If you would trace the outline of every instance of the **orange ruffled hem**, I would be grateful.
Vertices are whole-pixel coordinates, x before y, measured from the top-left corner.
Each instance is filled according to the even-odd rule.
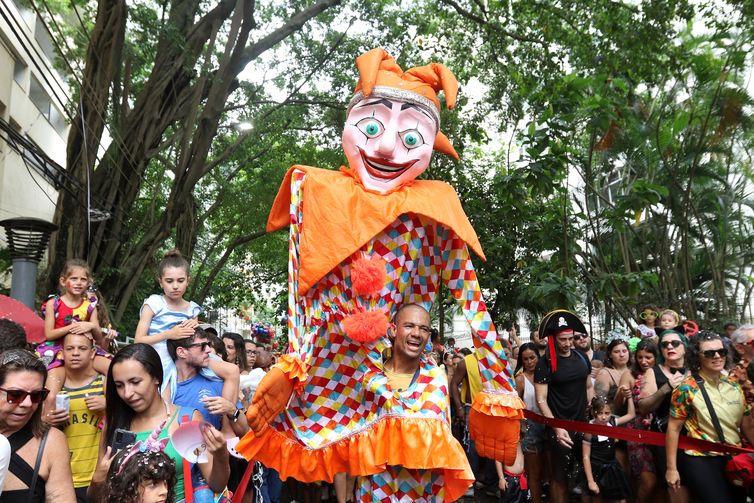
[[[286,354],[279,357],[275,366],[282,370],[293,386],[294,391],[299,394],[304,390],[305,383],[308,378],[308,366],[298,358],[288,354]]]
[[[478,453],[484,457],[497,460],[506,465],[514,465],[520,433],[520,422],[523,417],[524,403],[517,394],[495,394],[484,391],[475,396],[469,416],[469,434],[474,441]]]
[[[268,427],[256,438],[253,433],[246,434],[235,448],[249,460],[256,460],[279,471],[282,480],[291,477],[303,482],[323,481],[332,482],[336,473],[347,472],[353,475],[371,475],[383,472],[386,466],[400,466],[413,469],[434,469],[443,471],[445,483],[445,496],[448,501],[453,501],[461,497],[475,479],[461,445],[454,439],[446,422],[440,419],[413,418],[389,416],[383,418],[365,430],[318,449],[310,449],[286,435]]]

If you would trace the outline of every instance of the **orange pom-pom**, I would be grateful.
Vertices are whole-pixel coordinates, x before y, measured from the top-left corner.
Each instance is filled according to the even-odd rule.
[[[385,284],[387,275],[386,270],[386,263],[383,259],[377,258],[372,259],[366,258],[361,258],[351,263],[351,278],[353,289],[357,295],[371,297],[376,297],[379,293]]]
[[[369,310],[350,314],[343,319],[341,323],[346,335],[352,340],[365,343],[373,341],[387,334],[389,322],[383,311],[373,311]]]

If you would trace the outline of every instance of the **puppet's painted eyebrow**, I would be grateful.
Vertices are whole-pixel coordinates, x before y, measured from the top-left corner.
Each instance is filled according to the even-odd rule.
[[[419,111],[425,115],[429,118],[432,119],[432,117],[422,108],[412,103],[403,103],[401,106],[401,111],[406,109],[413,108]]]
[[[385,106],[390,109],[392,109],[393,104],[390,100],[383,98],[380,99],[361,104],[357,107],[361,107],[375,105],[381,104]]]

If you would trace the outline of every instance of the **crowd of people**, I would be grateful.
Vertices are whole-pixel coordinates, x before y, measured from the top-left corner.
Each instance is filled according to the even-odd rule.
[[[279,502],[284,482],[296,501],[322,501],[331,495],[339,502],[353,500],[354,479],[343,472],[330,484],[282,481],[275,470],[258,463],[247,472],[248,462],[235,454],[232,441],[250,432],[246,414],[257,386],[277,357],[257,341],[227,331],[220,336],[212,326],[198,322],[200,307],[184,298],[189,279],[189,263],[175,250],[160,262],[158,280],[163,292],[145,299],[133,343],[117,350],[116,337],[103,300],[91,291],[92,278],[85,261],[70,260],[60,276],[60,293],[44,303],[46,343],[29,348],[23,328],[7,318],[0,321],[0,502],[131,502],[228,501],[232,492],[245,491],[245,501]],[[576,314],[558,309],[544,318],[528,342],[521,342],[513,325],[502,338],[517,391],[530,413],[522,422],[520,443],[514,464],[506,465],[478,456],[466,424],[471,405],[482,386],[476,353],[470,348],[456,348],[453,338],[443,342],[433,329],[422,356],[445,372],[449,389],[451,432],[463,445],[476,480],[465,497],[499,497],[503,501],[685,501],[745,501],[747,491],[725,477],[727,456],[720,452],[679,448],[680,435],[739,447],[754,441],[754,426],[748,413],[754,394],[748,363],[754,358],[754,325],[728,325],[723,336],[705,330],[691,335],[676,312],[647,306],[640,310],[636,329],[612,329],[605,345],[595,345]],[[618,440],[611,436],[546,425],[548,419],[575,421],[605,427],[623,427],[666,434],[667,446]],[[200,424],[204,452],[190,463],[173,443],[173,434],[186,422]],[[401,351],[386,361],[385,373],[396,372]],[[420,316],[420,330],[429,315],[420,308],[402,316]],[[405,373],[409,387],[414,371]]]

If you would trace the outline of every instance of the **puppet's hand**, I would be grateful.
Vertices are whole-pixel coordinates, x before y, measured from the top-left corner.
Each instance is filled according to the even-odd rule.
[[[277,367],[273,367],[265,376],[261,381],[256,391],[250,408],[247,413],[247,417],[248,423],[252,431],[258,436],[264,429],[279,413],[285,409],[287,405],[293,390],[293,383],[288,379],[286,374]]]

